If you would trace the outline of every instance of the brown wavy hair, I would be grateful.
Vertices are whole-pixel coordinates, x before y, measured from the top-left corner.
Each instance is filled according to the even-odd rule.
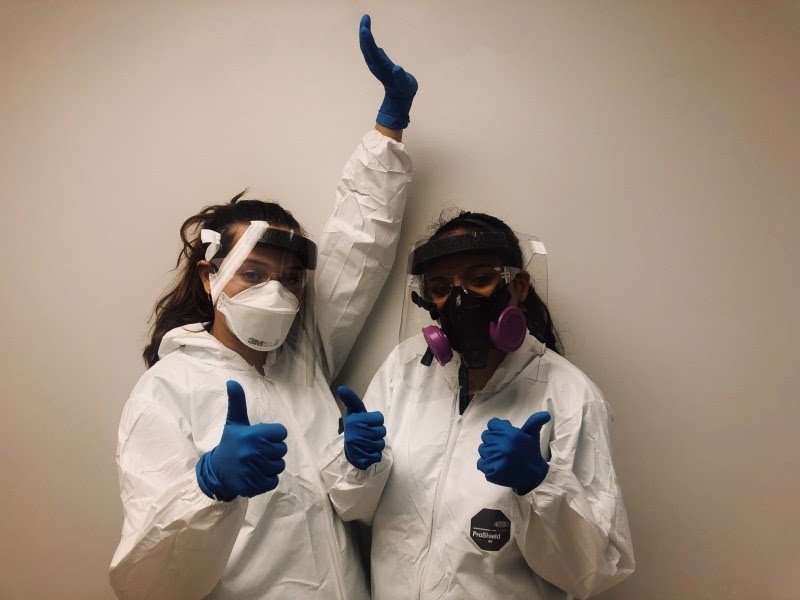
[[[219,232],[221,236],[219,255],[226,255],[234,245],[233,225],[248,224],[254,220],[262,220],[274,225],[286,226],[303,233],[302,228],[292,214],[275,202],[241,199],[247,189],[234,196],[227,204],[206,206],[198,213],[186,219],[179,230],[182,244],[174,269],[176,275],[173,282],[156,302],[150,319],[153,323],[150,332],[150,342],[144,347],[143,358],[147,366],[151,367],[159,360],[158,349],[165,334],[174,328],[200,322],[213,324],[214,309],[210,298],[203,286],[198,263],[204,259],[207,246],[200,239],[200,229],[209,229]]]

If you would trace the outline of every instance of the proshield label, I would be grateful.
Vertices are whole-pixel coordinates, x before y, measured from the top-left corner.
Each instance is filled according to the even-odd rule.
[[[494,509],[483,509],[473,517],[471,521],[471,538],[481,549],[489,551],[496,551],[502,548],[510,539],[510,521],[502,511]]]

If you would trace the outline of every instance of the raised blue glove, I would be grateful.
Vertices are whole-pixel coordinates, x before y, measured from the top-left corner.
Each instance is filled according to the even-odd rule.
[[[343,419],[344,429],[344,450],[347,461],[360,470],[364,470],[381,460],[381,454],[385,446],[386,430],[382,413],[378,411],[367,412],[363,403],[356,393],[346,386],[342,386],[337,389],[340,398],[347,410]]]
[[[477,450],[481,458],[477,461],[477,468],[482,471],[489,482],[511,488],[520,495],[526,494],[541,484],[548,472],[548,465],[541,455],[540,446],[540,430],[551,418],[549,412],[535,412],[521,428],[516,428],[507,420],[492,418],[481,436],[482,442]]]
[[[382,49],[377,46],[371,31],[371,21],[369,15],[364,14],[361,19],[359,29],[359,37],[360,47],[368,67],[373,74],[384,86],[385,96],[379,110],[376,122],[381,125],[390,129],[403,129],[407,127],[410,121],[409,112],[414,96],[418,89],[418,84],[414,76],[407,72],[401,67],[393,63]]]
[[[278,484],[278,475],[286,468],[282,457],[288,452],[284,441],[287,435],[287,429],[281,424],[266,423],[250,425],[247,413],[244,390],[238,382],[230,380],[227,384],[228,406],[227,417],[219,445],[202,455],[196,466],[198,485],[206,495],[218,500],[231,501],[238,496],[253,497],[274,489]]]

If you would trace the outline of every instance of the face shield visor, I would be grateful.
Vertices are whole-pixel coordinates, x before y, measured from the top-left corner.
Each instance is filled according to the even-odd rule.
[[[535,338],[542,327],[535,322],[537,311],[528,311],[527,306],[534,292],[545,304],[547,300],[547,267],[545,246],[531,235],[515,233],[518,243],[501,232],[482,231],[461,233],[442,237],[415,245],[409,257],[400,334],[400,343],[419,337],[414,343],[424,348],[423,363],[429,365],[434,361],[444,365],[454,359],[463,361],[469,369],[485,367],[489,351],[493,346],[509,353],[517,350],[529,335]],[[509,307],[512,298],[508,285],[527,271],[530,277],[529,297],[517,307]]]
[[[212,302],[217,312],[223,315],[230,330],[248,347],[268,353],[264,367],[267,378],[309,386],[313,385],[317,358],[315,341],[316,329],[313,275],[316,264],[316,244],[296,231],[271,227],[266,221],[252,221],[227,254],[220,254],[221,234],[207,229],[201,230],[201,240],[208,244],[206,259],[211,265],[210,281]]]

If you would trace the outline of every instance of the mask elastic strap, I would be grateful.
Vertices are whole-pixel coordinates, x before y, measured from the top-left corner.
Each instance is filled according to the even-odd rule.
[[[223,289],[232,278],[269,227],[267,221],[252,221],[233,248],[223,260],[217,272],[210,274],[212,303],[215,307]]]

